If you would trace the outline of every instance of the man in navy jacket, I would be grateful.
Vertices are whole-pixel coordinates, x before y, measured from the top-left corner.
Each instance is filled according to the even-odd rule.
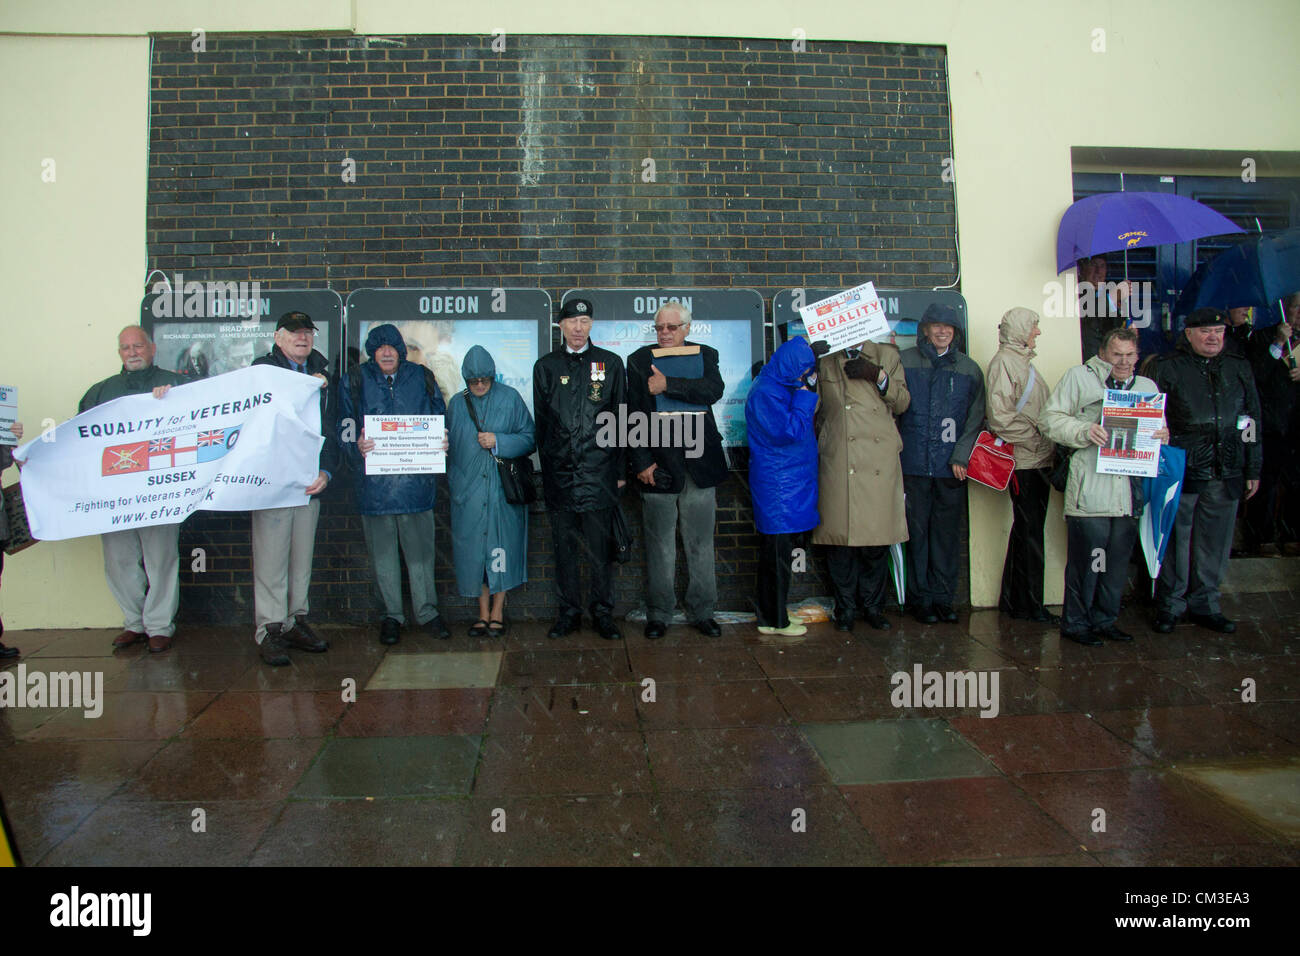
[[[360,436],[357,441],[342,443],[353,470],[355,496],[385,613],[380,623],[380,643],[397,644],[404,619],[398,548],[406,558],[416,623],[443,639],[451,637],[438,611],[434,577],[434,511],[436,491],[435,474],[365,475],[364,457],[373,450],[375,442],[363,432],[365,415],[445,415],[445,402],[429,368],[407,361],[405,342],[395,325],[383,324],[370,329],[364,348],[371,361],[354,366],[340,390],[340,429]]]

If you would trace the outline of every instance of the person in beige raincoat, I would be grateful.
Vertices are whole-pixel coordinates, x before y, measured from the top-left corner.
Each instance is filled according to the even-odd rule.
[[[991,433],[1015,445],[1015,471],[1010,489],[1014,516],[1004,565],[999,608],[1015,618],[1056,625],[1061,619],[1047,611],[1043,603],[1045,562],[1043,532],[1051,488],[1049,476],[1053,464],[1054,445],[1039,428],[1040,417],[1052,391],[1032,363],[1034,343],[1040,333],[1038,313],[1017,306],[1004,314],[998,327],[1000,347],[990,362],[986,373],[987,419]]]
[[[908,408],[910,400],[898,349],[892,345],[867,342],[857,349],[849,349],[821,358],[818,369],[819,508],[821,523],[812,536],[813,544],[824,545],[835,598],[834,618],[837,629],[849,631],[859,610],[871,627],[883,631],[891,626],[882,612],[888,585],[888,546],[908,539],[899,453],[903,447],[894,418]]]

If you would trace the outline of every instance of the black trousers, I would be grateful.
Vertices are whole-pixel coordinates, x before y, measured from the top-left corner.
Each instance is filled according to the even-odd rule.
[[[1013,509],[1013,523],[1010,533],[1002,578],[1000,608],[1013,614],[1034,615],[1043,609],[1045,561],[1043,532],[1051,489],[1047,469],[1018,469],[1014,472],[1016,485],[1010,487]]]
[[[1065,593],[1061,629],[1074,633],[1113,626],[1117,618],[1127,578],[1130,558],[1137,535],[1137,519],[1130,517],[1066,517],[1068,552],[1065,573]]]
[[[824,546],[834,595],[837,613],[854,613],[858,610],[878,612],[886,601],[888,581],[888,546]]]
[[[805,533],[788,533],[769,535],[760,533],[758,551],[758,590],[755,603],[758,626],[784,628],[790,623],[786,606],[792,574],[792,553],[795,548],[803,545]]]
[[[1243,503],[1243,544],[1249,550],[1257,550],[1261,544],[1279,543],[1300,538],[1300,455],[1296,445],[1300,439],[1271,432],[1263,436],[1260,484],[1257,494]]]
[[[907,601],[913,606],[936,604],[953,605],[957,584],[961,521],[967,498],[966,483],[953,477],[904,476],[906,519],[910,538],[906,546],[907,584]]]
[[[612,572],[612,507],[585,512],[550,511],[553,543],[556,563],[556,579],[559,613],[569,615],[582,615],[581,567],[584,556],[590,569],[590,612],[593,618],[612,614],[614,607]]]

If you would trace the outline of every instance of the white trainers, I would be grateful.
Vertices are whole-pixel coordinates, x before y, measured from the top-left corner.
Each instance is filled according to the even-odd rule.
[[[768,635],[797,636],[806,634],[807,630],[806,626],[796,621],[792,621],[784,628],[780,628],[759,626],[758,631],[763,634]]]

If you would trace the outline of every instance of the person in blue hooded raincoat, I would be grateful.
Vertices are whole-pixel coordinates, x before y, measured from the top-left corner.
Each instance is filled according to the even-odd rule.
[[[818,497],[818,446],[813,419],[818,400],[815,388],[816,356],[806,339],[795,337],[778,348],[752,385],[745,406],[747,437],[750,450],[749,482],[756,527],[760,535],[758,579],[757,618],[760,632],[796,635],[806,632],[805,626],[790,621],[785,607],[791,576],[791,557],[795,536],[819,526]]]
[[[526,506],[510,504],[504,495],[495,458],[515,458],[533,453],[535,446],[534,421],[517,389],[496,380],[495,361],[483,347],[475,345],[466,354],[460,370],[468,388],[452,397],[448,409],[449,453],[448,475],[451,492],[451,520],[458,591],[463,597],[478,597],[480,617],[470,629],[471,637],[505,632],[504,608],[506,592],[526,582],[528,517]]]
[[[396,644],[404,621],[399,546],[407,565],[416,622],[441,639],[451,637],[438,611],[434,574],[434,511],[436,489],[435,474],[365,475],[364,456],[374,449],[374,440],[364,435],[364,417],[388,415],[445,415],[445,402],[430,369],[407,361],[405,341],[395,326],[386,323],[370,329],[364,348],[370,360],[353,367],[339,389],[339,423],[341,442],[353,471],[355,497],[384,610],[380,625],[380,643]]]

